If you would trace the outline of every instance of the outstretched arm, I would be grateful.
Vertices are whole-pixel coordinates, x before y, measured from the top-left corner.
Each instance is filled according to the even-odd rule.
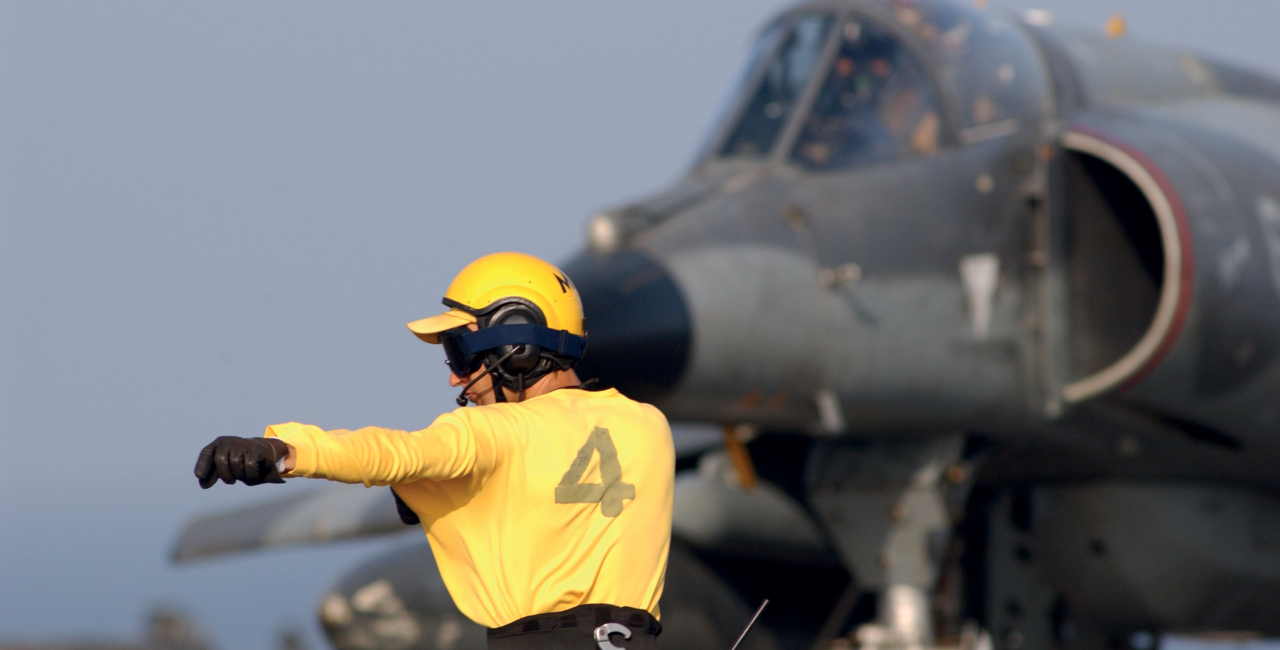
[[[238,479],[250,484],[279,481],[281,476],[325,478],[346,483],[361,483],[367,486],[407,483],[423,479],[445,480],[491,468],[498,454],[496,441],[485,426],[476,432],[468,421],[453,414],[444,414],[428,428],[411,432],[371,427],[350,431],[343,430],[325,431],[311,425],[288,423],[267,427],[265,438],[253,439],[222,437],[204,449],[195,471],[203,487],[209,487],[219,478],[229,483]],[[260,450],[256,455],[243,461],[235,460],[247,452],[240,450]],[[278,460],[281,473],[267,471],[277,467]],[[231,459],[219,464],[217,460],[225,457]]]
[[[447,480],[490,466],[495,455],[492,438],[481,432],[479,436],[461,418],[447,413],[426,429],[411,432],[373,427],[349,431],[344,430],[324,431],[314,426],[295,423],[276,425],[267,428],[266,437],[284,440],[292,449],[286,460],[287,477],[300,476],[371,485],[391,485],[424,479]]]

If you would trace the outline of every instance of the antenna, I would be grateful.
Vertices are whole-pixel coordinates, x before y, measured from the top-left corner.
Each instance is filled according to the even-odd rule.
[[[754,614],[737,640],[733,645],[730,650],[736,650],[752,628],[758,618],[770,601],[766,598],[762,602]]]

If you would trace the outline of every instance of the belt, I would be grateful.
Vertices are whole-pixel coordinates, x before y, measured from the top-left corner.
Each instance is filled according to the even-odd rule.
[[[501,627],[488,629],[489,648],[559,648],[563,647],[602,648],[612,640],[622,643],[622,647],[652,647],[652,639],[662,632],[662,625],[645,610],[601,604],[589,604],[554,613],[538,614],[522,618]]]

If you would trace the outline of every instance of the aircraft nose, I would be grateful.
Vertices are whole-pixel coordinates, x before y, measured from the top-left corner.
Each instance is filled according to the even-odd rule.
[[[629,397],[646,403],[658,400],[679,381],[688,360],[691,343],[690,313],[679,288],[661,265],[641,251],[627,250],[606,254],[583,251],[562,267],[578,289],[583,304],[588,335],[587,350],[577,370],[582,379],[598,378],[602,387],[613,387]]]

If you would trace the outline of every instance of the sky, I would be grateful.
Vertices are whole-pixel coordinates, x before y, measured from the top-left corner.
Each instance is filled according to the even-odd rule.
[[[369,424],[417,429],[453,405],[440,353],[410,336],[403,323],[435,313],[447,282],[467,262],[490,251],[517,250],[561,261],[583,245],[584,222],[592,212],[653,191],[685,172],[737,71],[755,29],[784,4],[775,0],[516,3],[151,2],[77,3],[0,1],[0,640],[136,638],[145,613],[158,603],[181,607],[224,648],[270,648],[281,627],[304,628],[313,647],[322,647],[313,611],[320,596],[345,570],[406,537],[259,553],[175,567],[166,558],[182,524],[195,516],[295,493],[306,485],[198,488],[191,471],[198,449],[218,435],[259,435],[267,424],[295,420],[337,429]],[[1280,74],[1274,35],[1280,6],[1272,0],[1215,3],[1160,0],[999,2],[1012,9],[1047,8],[1059,22],[1099,28],[1113,11],[1126,16],[1133,37],[1180,45]]]

